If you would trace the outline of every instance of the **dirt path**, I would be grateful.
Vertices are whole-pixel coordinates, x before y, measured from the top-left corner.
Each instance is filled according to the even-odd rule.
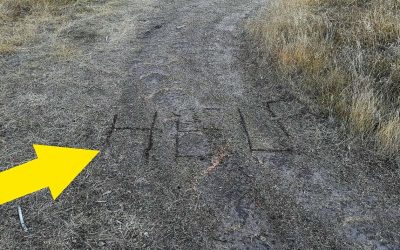
[[[399,183],[395,170],[386,170],[378,161],[367,163],[370,159],[350,154],[337,134],[335,124],[309,110],[286,86],[269,82],[260,75],[246,45],[243,26],[246,19],[266,2],[262,0],[238,1],[198,1],[164,0],[142,6],[133,4],[122,10],[121,15],[138,14],[134,20],[114,16],[115,31],[112,35],[123,34],[118,47],[92,54],[92,59],[99,55],[98,65],[110,61],[104,69],[117,66],[122,74],[96,78],[96,71],[91,75],[101,83],[116,81],[112,88],[92,83],[85,89],[77,87],[74,98],[83,99],[81,91],[98,91],[83,103],[93,107],[82,110],[82,103],[64,102],[72,113],[84,117],[67,139],[62,128],[44,138],[42,132],[32,133],[43,141],[102,149],[102,153],[57,202],[52,202],[46,191],[0,208],[4,227],[1,231],[1,246],[45,248],[92,248],[251,249],[337,249],[373,247],[379,249],[395,249],[400,247],[398,226],[400,222]],[[30,231],[25,233],[19,227],[15,213],[15,204],[22,204]],[[53,116],[42,116],[42,129],[50,130],[51,118],[58,117],[59,112]],[[60,118],[59,123],[65,126],[76,124],[65,118]],[[21,127],[16,126],[14,133],[20,139]],[[62,107],[52,104],[49,109],[60,111]],[[129,26],[130,22],[135,23],[135,29],[120,28]],[[24,117],[37,115],[30,109]],[[42,92],[50,95],[52,87]],[[6,155],[9,151],[4,148],[1,155]],[[135,49],[124,50],[125,45]]]

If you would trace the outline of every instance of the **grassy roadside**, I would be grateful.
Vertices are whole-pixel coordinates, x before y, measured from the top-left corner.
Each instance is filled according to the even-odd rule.
[[[373,141],[380,152],[390,155],[398,153],[400,148],[400,1],[394,0],[274,0],[266,12],[257,21],[250,23],[250,30],[255,39],[259,42],[263,56],[275,64],[281,75],[289,76],[294,82],[298,82],[328,110],[342,119],[347,126],[349,133],[360,136],[366,141]]]
[[[90,11],[89,0],[0,0],[0,55],[14,53],[24,45],[32,41],[37,37],[37,33],[53,33],[71,16]],[[68,52],[65,46],[60,46],[60,54]],[[53,25],[54,29],[41,30],[44,24],[48,27]]]
[[[0,54],[0,118],[0,165],[2,170],[16,166],[35,158],[31,144],[43,144],[92,149],[103,149],[109,128],[126,82],[135,52],[139,48],[136,36],[141,23],[137,20],[150,14],[155,4],[153,0],[79,0],[67,2],[25,0],[24,3],[36,3],[20,16],[7,15],[6,23],[0,22],[1,31],[0,40],[4,44],[5,38],[14,36],[17,42],[9,52]],[[120,207],[126,197],[123,187],[119,187],[121,180],[113,174],[121,171],[114,172],[112,157],[102,154],[95,163],[77,178],[61,198],[54,202],[46,189],[0,207],[0,249],[72,249],[83,248],[126,249],[133,245],[131,238],[137,233],[147,231],[150,226],[137,219],[126,206]],[[22,231],[18,216],[17,205],[21,206],[28,232]],[[6,1],[0,0],[2,18],[11,9],[5,7]],[[110,200],[111,207],[104,202],[97,202],[107,196]],[[32,32],[25,40],[25,32]],[[135,242],[141,242],[142,238],[135,238]],[[12,4],[17,0],[7,0]],[[9,34],[5,29],[15,32]]]

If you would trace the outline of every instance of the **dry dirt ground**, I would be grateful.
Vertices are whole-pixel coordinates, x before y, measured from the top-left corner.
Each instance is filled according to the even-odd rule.
[[[1,57],[1,138],[0,153],[1,165],[4,169],[34,158],[31,144],[38,143],[98,149],[102,152],[54,203],[46,190],[4,205],[0,207],[0,249],[98,249],[343,249],[400,249],[400,229],[399,172],[397,163],[373,158],[367,149],[347,148],[348,142],[339,136],[336,123],[316,112],[298,98],[288,86],[274,81],[267,68],[260,71],[254,52],[246,38],[244,24],[267,1],[261,0],[176,0],[146,1],[124,0],[105,13],[81,19],[59,34],[61,38],[79,48],[81,52],[66,61],[46,54],[46,47],[40,47]],[[25,233],[19,224],[17,205],[22,207],[28,229]]]

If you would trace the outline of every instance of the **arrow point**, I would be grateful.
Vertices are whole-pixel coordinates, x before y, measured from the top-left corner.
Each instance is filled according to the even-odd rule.
[[[43,166],[42,172],[42,176],[45,176],[49,182],[49,188],[53,199],[57,199],[57,198],[92,160],[93,160],[100,151],[83,149],[61,147],[41,145],[33,145],[39,160]]]

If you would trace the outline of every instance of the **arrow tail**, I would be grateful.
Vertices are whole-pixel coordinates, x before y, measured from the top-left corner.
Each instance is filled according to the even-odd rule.
[[[38,191],[45,188],[49,188],[52,196],[55,200],[64,190],[94,158],[100,152],[95,150],[91,150],[39,145],[33,145],[38,158],[26,163],[2,172],[0,172],[0,205],[24,196]]]
[[[39,162],[38,159],[36,159],[18,166],[7,170],[0,173],[0,205],[9,202],[13,200],[27,195],[40,190],[46,188],[46,180],[43,180]]]

